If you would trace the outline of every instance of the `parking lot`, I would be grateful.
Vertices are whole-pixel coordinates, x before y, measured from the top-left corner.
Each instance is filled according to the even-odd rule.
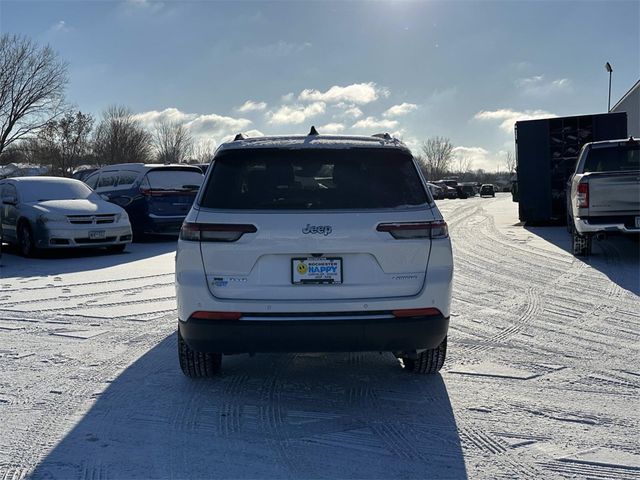
[[[295,354],[226,357],[220,378],[194,381],[183,377],[177,362],[174,274],[175,242],[132,243],[122,255],[93,252],[50,255],[37,259],[25,259],[5,250],[0,265],[0,479],[19,479],[33,473],[36,478],[464,478],[637,478],[640,473],[640,366],[640,249],[637,239],[624,237],[595,242],[593,256],[579,260],[569,252],[570,238],[564,227],[524,227],[518,223],[517,206],[507,193],[495,197],[438,201],[453,239],[455,275],[448,357],[441,375],[421,376],[405,373],[391,353]]]

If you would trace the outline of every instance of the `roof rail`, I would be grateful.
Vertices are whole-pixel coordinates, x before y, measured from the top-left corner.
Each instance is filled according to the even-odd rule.
[[[383,133],[373,134],[372,137],[380,138],[386,140],[392,140],[392,136],[387,132]]]
[[[246,139],[246,138],[242,133],[238,133],[234,138],[233,142],[234,141],[238,141]]]
[[[319,135],[319,133],[316,129],[315,126],[311,126],[310,133],[309,131],[308,136],[315,136]]]

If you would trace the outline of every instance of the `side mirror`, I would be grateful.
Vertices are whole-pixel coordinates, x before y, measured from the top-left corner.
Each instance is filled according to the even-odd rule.
[[[14,205],[14,207],[17,203],[17,197],[12,195],[2,196],[2,203],[5,204],[10,205]]]

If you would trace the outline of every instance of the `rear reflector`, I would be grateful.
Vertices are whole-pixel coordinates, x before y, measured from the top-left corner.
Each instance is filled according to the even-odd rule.
[[[576,202],[578,208],[589,208],[589,183],[579,183],[577,190]]]
[[[223,312],[201,311],[197,311],[192,314],[190,318],[196,319],[215,320],[238,320],[241,316],[241,312]]]
[[[209,224],[184,222],[180,232],[180,239],[190,241],[213,242],[233,242],[238,240],[246,233],[253,233],[257,232],[257,228],[253,225],[247,224]]]
[[[414,317],[435,316],[439,316],[443,314],[436,308],[424,308],[422,309],[407,309],[395,310],[391,312],[396,317]]]
[[[448,228],[445,221],[435,221],[433,222],[382,223],[377,226],[377,231],[390,233],[396,239],[415,239],[428,238],[435,239],[446,238],[448,235]]]

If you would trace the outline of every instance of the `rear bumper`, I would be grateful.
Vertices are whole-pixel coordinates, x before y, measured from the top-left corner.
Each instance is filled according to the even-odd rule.
[[[629,223],[619,222],[614,221],[608,222],[599,219],[597,223],[591,221],[587,218],[578,218],[575,222],[575,226],[577,231],[582,234],[589,233],[623,233],[627,234],[636,233],[640,233],[640,228],[635,228],[635,226]]]
[[[353,351],[408,351],[435,348],[446,337],[450,319],[441,315],[425,317],[395,318],[369,318],[341,320],[319,319],[309,316],[303,320],[210,320],[192,319],[178,322],[181,335],[188,345],[195,351],[231,353],[288,352],[330,352]]]

